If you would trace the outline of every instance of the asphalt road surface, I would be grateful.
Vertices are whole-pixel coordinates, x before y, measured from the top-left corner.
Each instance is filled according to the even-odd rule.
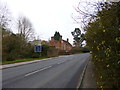
[[[2,87],[5,88],[76,88],[79,82],[80,82],[80,78],[82,74],[84,68],[88,61],[90,57],[90,54],[88,53],[84,53],[86,54],[79,54],[64,56],[62,56],[55,58],[50,59],[46,61],[34,63],[11,68],[5,69],[2,70]]]

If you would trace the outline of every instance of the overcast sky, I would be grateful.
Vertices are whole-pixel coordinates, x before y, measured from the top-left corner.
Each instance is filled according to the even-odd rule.
[[[38,37],[43,40],[47,40],[49,39],[54,35],[55,31],[59,31],[62,36],[65,41],[68,37],[71,44],[73,43],[73,38],[71,34],[71,30],[72,32],[75,28],[79,28],[80,26],[80,24],[76,24],[72,18],[71,17],[73,12],[74,14],[75,10],[76,9],[72,8],[77,6],[79,1],[82,1],[80,0],[1,0],[2,2],[6,2],[9,9],[14,18],[18,18],[21,15],[23,15],[29,18],[33,25],[36,33],[36,36],[40,36]],[[17,32],[18,31],[14,29],[13,32]]]

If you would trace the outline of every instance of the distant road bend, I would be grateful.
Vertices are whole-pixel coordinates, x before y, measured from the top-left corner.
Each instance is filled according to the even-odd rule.
[[[88,53],[84,53],[86,54],[78,54],[72,55],[62,56],[55,58],[50,59],[46,61],[40,62],[29,64],[24,65],[16,67],[9,68],[7,69],[3,69],[2,72],[2,87],[5,88],[76,88],[78,84],[84,68],[88,61],[90,57],[90,54]]]

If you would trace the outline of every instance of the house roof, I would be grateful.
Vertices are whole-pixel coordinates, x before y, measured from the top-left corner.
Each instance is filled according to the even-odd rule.
[[[62,41],[71,46],[73,46],[67,41],[62,39]],[[56,40],[54,39],[54,42],[58,42],[60,40]],[[53,36],[50,38],[54,38],[55,37]],[[62,37],[62,36],[61,35],[61,37]]]
[[[71,45],[69,46],[73,46],[67,41],[63,40],[63,42],[66,42],[64,43]]]

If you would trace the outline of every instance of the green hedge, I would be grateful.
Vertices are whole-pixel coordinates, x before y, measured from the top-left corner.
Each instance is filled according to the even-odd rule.
[[[120,28],[118,22],[118,15],[116,14],[118,9],[118,7],[116,7],[116,4],[104,3],[106,4],[102,4],[105,6],[101,11],[97,13],[97,19],[92,22],[89,23],[85,30],[86,30],[86,37],[87,45],[92,52],[92,55],[93,61],[95,65],[96,69],[97,81],[98,87],[103,88],[120,88]]]

